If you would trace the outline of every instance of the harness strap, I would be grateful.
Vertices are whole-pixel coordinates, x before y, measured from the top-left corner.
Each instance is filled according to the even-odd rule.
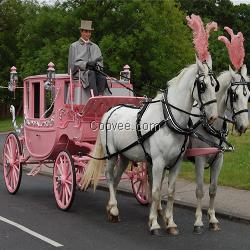
[[[239,111],[234,113],[234,117],[237,115],[241,114],[239,113],[247,112],[248,114],[248,109],[243,109]]]
[[[149,104],[150,103],[145,103],[141,110],[137,113],[136,125],[136,129],[138,140],[139,141],[142,148],[144,152],[146,158],[149,163],[152,163],[152,159],[151,157],[146,151],[144,145],[142,140],[141,142],[141,138],[143,138],[141,131],[141,124],[140,126],[141,119]]]
[[[200,120],[196,123],[190,128],[182,128],[176,121],[171,110],[167,100],[167,88],[164,92],[164,100],[162,103],[163,112],[165,121],[166,121],[167,125],[173,132],[184,135],[189,135],[193,133],[202,122],[202,120]]]
[[[106,145],[105,146],[107,154],[110,155],[110,152],[107,144],[108,136],[108,127],[107,129],[108,122],[111,116],[114,112],[122,107],[122,105],[120,105],[116,107],[110,114],[107,119],[107,122],[105,124],[106,138]]]
[[[170,167],[166,167],[167,170],[169,170],[173,168],[177,163],[181,157],[186,148],[187,140],[188,142],[189,136],[187,135],[185,135],[184,141],[179,154],[176,159],[174,163],[174,165],[173,163]]]
[[[100,158],[97,158],[90,155],[86,155],[89,157],[93,159],[100,160],[104,160],[109,159],[126,151],[137,145],[142,143],[146,140],[152,135],[156,132],[167,123],[166,122],[165,120],[162,120],[159,124],[155,125],[153,129],[149,131],[140,138],[140,141],[138,140],[130,144],[124,148],[111,154],[107,152],[108,155],[104,157]]]
[[[195,132],[191,135],[190,136],[192,137],[200,140],[204,142],[210,146],[211,147],[215,147],[220,149],[221,150],[223,149],[220,145],[207,139],[202,135],[197,132]]]

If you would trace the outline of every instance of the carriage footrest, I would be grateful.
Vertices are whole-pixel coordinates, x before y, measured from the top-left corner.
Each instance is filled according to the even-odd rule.
[[[37,175],[40,171],[42,167],[42,165],[40,164],[32,168],[32,170],[28,173],[26,174],[29,176],[33,176]]]

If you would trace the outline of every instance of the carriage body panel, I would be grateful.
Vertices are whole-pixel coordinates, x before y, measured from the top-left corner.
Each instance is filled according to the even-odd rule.
[[[133,97],[131,92],[110,79],[107,80],[111,91],[121,96],[97,96],[89,98],[86,103],[76,104],[69,100],[73,92],[73,99],[75,94],[74,90],[70,92],[71,88],[69,75],[63,74],[58,74],[55,78],[54,88],[51,90],[47,90],[43,87],[47,79],[46,75],[40,75],[28,77],[24,79],[24,93],[23,97],[24,109],[24,143],[30,156],[38,160],[54,159],[61,150],[66,148],[72,155],[80,151],[85,151],[84,142],[94,144],[97,136],[101,119],[104,113],[114,106],[121,104],[125,104],[139,106],[144,97]],[[127,86],[132,89],[132,84],[128,83]],[[75,88],[80,87],[76,84]]]

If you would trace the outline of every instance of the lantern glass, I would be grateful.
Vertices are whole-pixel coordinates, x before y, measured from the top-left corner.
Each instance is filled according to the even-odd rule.
[[[56,79],[55,78],[55,71],[52,71],[52,80]]]

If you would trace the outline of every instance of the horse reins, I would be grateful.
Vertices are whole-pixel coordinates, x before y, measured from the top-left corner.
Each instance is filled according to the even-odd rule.
[[[213,99],[207,102],[203,103],[201,96],[205,91],[207,87],[204,81],[205,77],[205,74],[203,74],[199,73],[195,81],[194,86],[192,91],[192,95],[193,97],[195,87],[197,86],[198,97],[200,102],[200,110],[203,115],[205,115],[205,106],[207,106],[213,103],[215,103],[218,101],[215,99]],[[219,81],[217,79],[212,71],[208,65],[206,61],[204,61],[203,63],[204,65],[205,63],[209,70],[208,74],[210,78],[211,85],[214,87],[214,84],[213,79],[214,79],[216,83],[215,87],[215,91],[218,92],[220,87]],[[203,79],[201,80],[199,79],[203,77]]]
[[[239,86],[243,86],[243,95],[245,96],[247,95],[247,91],[246,88],[248,87],[247,83],[242,75],[240,73],[241,78],[240,82],[231,82],[230,87],[228,89],[226,101],[226,107],[229,98],[231,110],[233,114],[232,117],[233,122],[235,123],[236,116],[242,113],[247,112],[248,114],[248,109],[243,109],[236,112],[235,111],[234,106],[234,102],[236,102],[238,97],[237,93],[236,95],[236,90],[237,90]],[[232,89],[233,86],[236,86],[235,90]]]

